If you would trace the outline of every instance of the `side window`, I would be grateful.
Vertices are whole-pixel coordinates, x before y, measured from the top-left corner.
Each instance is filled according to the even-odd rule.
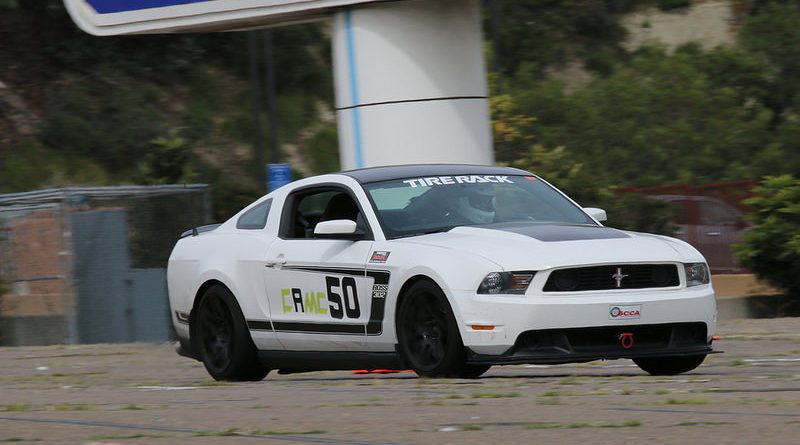
[[[740,224],[740,218],[734,211],[718,203],[705,201],[698,202],[700,213],[700,223],[706,225],[725,225],[734,226]]]
[[[363,220],[360,216],[360,211],[354,199],[345,191],[338,189],[325,188],[311,191],[301,191],[297,193],[288,200],[287,213],[282,222],[281,235],[287,238],[302,239],[313,238],[314,229],[319,222],[340,219],[349,219],[363,224]]]
[[[263,229],[265,227],[272,201],[272,199],[268,199],[249,210],[240,216],[235,227],[238,229],[253,230]]]

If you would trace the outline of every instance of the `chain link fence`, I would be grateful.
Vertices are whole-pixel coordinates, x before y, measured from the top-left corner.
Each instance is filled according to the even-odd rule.
[[[66,188],[0,195],[0,345],[28,345],[146,341],[164,341],[171,337],[165,272],[169,254],[180,233],[185,229],[209,223],[211,215],[209,191],[207,185],[181,185]]]

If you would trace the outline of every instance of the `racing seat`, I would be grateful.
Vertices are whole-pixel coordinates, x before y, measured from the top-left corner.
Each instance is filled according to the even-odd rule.
[[[344,219],[356,222],[360,212],[358,207],[352,198],[347,193],[340,193],[333,196],[328,202],[319,222],[326,221]]]

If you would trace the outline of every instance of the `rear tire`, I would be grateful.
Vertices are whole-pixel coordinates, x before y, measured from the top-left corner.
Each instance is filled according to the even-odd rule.
[[[660,376],[675,375],[691,371],[698,367],[704,360],[707,355],[703,354],[701,355],[666,357],[644,358],[639,358],[633,359],[634,363],[642,370],[652,375]]]
[[[197,322],[195,346],[208,373],[216,380],[239,381],[261,381],[270,371],[259,362],[256,350],[240,308],[233,294],[223,285],[214,285],[204,293],[197,309],[196,324]]]
[[[420,281],[411,286],[405,295],[398,309],[397,324],[397,332],[400,354],[407,365],[422,377],[450,377],[477,378],[490,368],[485,365],[467,365],[465,352],[456,321],[446,297],[438,286],[428,281]]]

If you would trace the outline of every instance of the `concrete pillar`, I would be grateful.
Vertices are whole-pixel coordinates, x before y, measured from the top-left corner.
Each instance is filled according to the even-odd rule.
[[[487,88],[479,0],[412,0],[400,2],[377,3],[338,11],[334,17],[333,56],[341,167],[345,169],[408,163],[462,163],[489,164],[493,163]]]

